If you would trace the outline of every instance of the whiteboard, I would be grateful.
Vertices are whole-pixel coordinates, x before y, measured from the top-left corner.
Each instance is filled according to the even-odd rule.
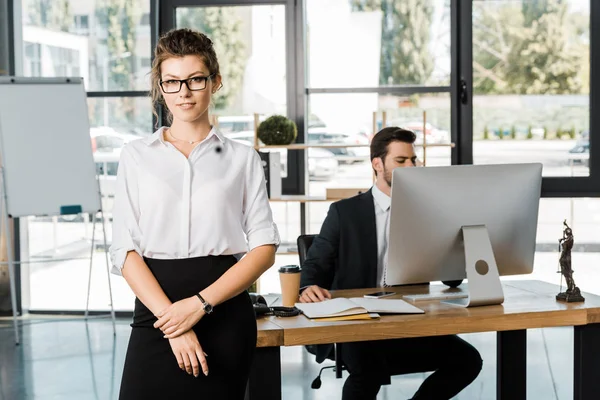
[[[8,215],[15,217],[53,215],[60,215],[62,206],[81,206],[82,212],[91,213],[101,210],[101,202],[91,144],[86,93],[81,78],[36,78],[0,77],[0,153],[4,179],[3,194],[5,190]]]

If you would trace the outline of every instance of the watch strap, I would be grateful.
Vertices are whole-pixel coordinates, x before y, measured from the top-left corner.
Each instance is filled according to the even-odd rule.
[[[208,314],[209,314],[212,312],[212,308],[208,302],[199,294],[201,293],[196,293],[196,295],[202,303],[204,311]]]

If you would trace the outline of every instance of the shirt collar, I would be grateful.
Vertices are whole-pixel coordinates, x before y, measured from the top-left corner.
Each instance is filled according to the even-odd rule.
[[[149,146],[158,141],[164,143],[163,133],[166,127],[161,127],[150,136],[144,139],[144,143]],[[204,140],[209,140],[212,136],[216,136],[223,144],[225,140],[223,135],[217,128],[213,126],[206,139]]]
[[[382,210],[387,212],[391,206],[391,198],[380,190],[376,185],[373,185],[372,190],[372,194],[375,202]]]

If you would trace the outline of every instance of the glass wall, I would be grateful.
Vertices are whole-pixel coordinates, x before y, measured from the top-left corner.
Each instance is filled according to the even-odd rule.
[[[305,0],[305,65],[307,102],[306,143],[336,146],[307,149],[307,196],[325,196],[328,188],[368,188],[374,183],[368,149],[372,135],[385,126],[401,126],[417,132],[418,157],[430,166],[451,164],[451,146],[423,148],[421,143],[449,145],[458,132],[451,132],[451,47],[450,0],[431,0],[420,2],[395,2],[379,0]],[[538,161],[544,164],[544,176],[589,176],[590,0],[548,1],[473,1],[473,158],[476,164]],[[123,2],[108,0],[23,0],[22,66],[24,76],[83,76],[89,95],[90,136],[101,189],[108,244],[111,239],[111,214],[115,176],[121,147],[127,142],[152,133],[151,103],[147,95],[151,59],[150,2],[146,0]],[[212,109],[224,134],[251,146],[255,112],[265,116],[287,113],[290,46],[285,42],[288,13],[284,5],[248,5],[217,7],[178,7],[174,16],[176,26],[201,29],[215,40],[225,84]],[[30,309],[84,309],[92,226],[85,218],[28,218],[22,220],[21,255],[27,275]],[[557,245],[565,218],[576,234],[575,260],[583,265],[575,270],[585,277],[583,288],[595,274],[589,267],[600,252],[597,236],[600,204],[596,199],[541,199],[535,276],[556,283]],[[277,264],[296,263],[295,242],[302,229],[300,203],[271,202],[283,242]],[[97,224],[91,309],[106,309],[109,305],[101,224]],[[305,205],[306,233],[318,233],[331,202],[316,202]],[[133,296],[123,279],[114,276],[112,280],[115,309],[131,310]],[[261,290],[266,292],[279,290],[274,268],[265,275]],[[287,150],[282,150],[284,177],[289,173]]]
[[[473,159],[475,164],[530,162],[542,162],[544,176],[589,176],[590,66],[590,0],[546,1],[542,2],[530,0],[520,2],[506,1],[473,1],[473,140]]]
[[[442,0],[422,2],[400,2],[345,0],[306,0],[307,32],[306,47],[308,86],[308,143],[346,145],[352,147],[323,149],[329,151],[330,168],[320,168],[321,174],[309,174],[308,195],[325,196],[327,188],[368,188],[372,185],[373,177],[369,154],[369,144],[373,134],[385,126],[401,126],[416,132],[418,145],[422,145],[424,136],[427,144],[451,144],[450,127],[450,2]],[[419,158],[426,158],[427,165],[450,165],[450,147],[427,148],[426,155],[419,147]],[[321,160],[326,159],[326,153],[321,151]]]
[[[88,109],[91,129],[89,133],[101,191],[108,245],[111,237],[111,216],[117,165],[122,147],[126,142],[152,134],[152,105],[148,96],[151,49],[151,37],[149,21],[150,2],[146,0],[118,1],[104,0],[22,0],[22,75],[30,77],[82,76],[88,95]],[[24,306],[33,310],[79,310],[85,307],[93,223],[88,217],[21,218],[21,259],[29,263],[23,264],[22,277],[29,298],[24,300]],[[90,309],[108,309],[109,299],[101,220],[96,225],[96,246],[93,253],[94,264]],[[121,278],[111,278],[116,309],[131,309],[132,293]]]

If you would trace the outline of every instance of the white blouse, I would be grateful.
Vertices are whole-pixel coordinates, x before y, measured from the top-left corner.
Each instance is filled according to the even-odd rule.
[[[135,251],[142,256],[160,259],[176,259],[215,255],[234,255],[238,257],[258,246],[269,244],[280,245],[279,231],[273,221],[265,184],[264,174],[260,157],[253,148],[224,137],[217,129],[213,128],[205,140],[198,144],[187,158],[170,143],[163,139],[164,126],[149,137],[131,142],[122,149],[119,163],[113,212],[113,232],[110,252],[113,273],[120,275],[128,251]]]

